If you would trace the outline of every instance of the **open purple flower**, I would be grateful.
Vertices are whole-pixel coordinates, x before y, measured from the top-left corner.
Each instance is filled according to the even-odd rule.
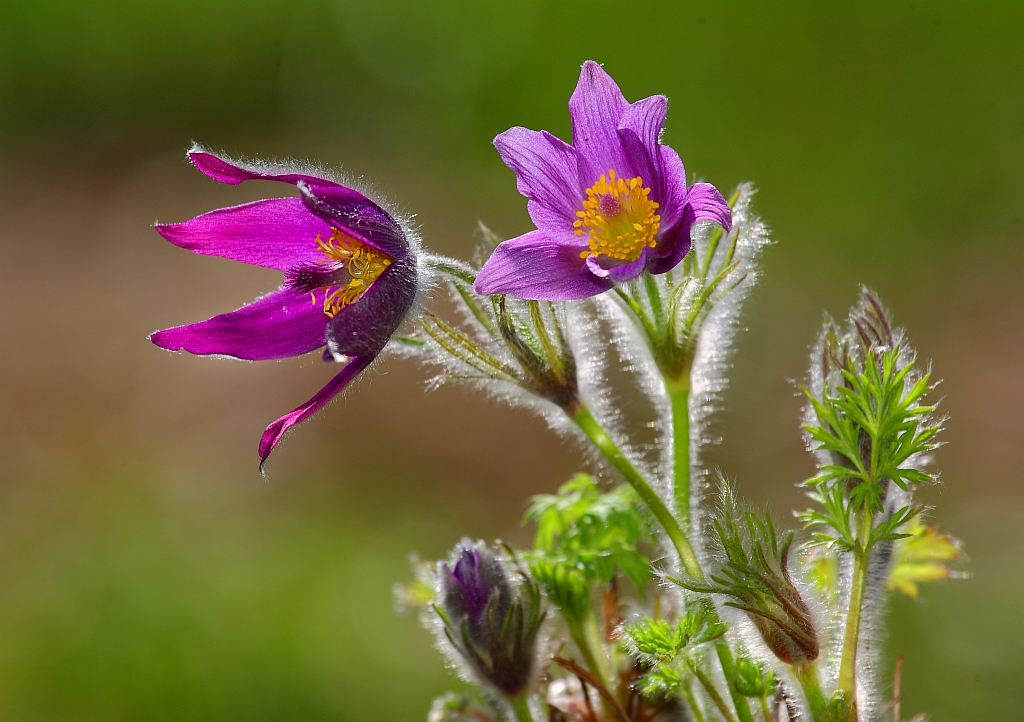
[[[474,288],[479,294],[506,294],[534,300],[571,300],[597,295],[644,272],[664,273],[675,267],[691,248],[690,228],[697,220],[710,220],[728,230],[731,226],[731,212],[721,193],[710,184],[700,183],[687,187],[684,166],[676,152],[658,142],[667,111],[667,98],[654,96],[629,104],[612,78],[594,61],[586,61],[569,105],[572,128],[571,146],[547,132],[515,127],[497,136],[494,143],[504,162],[516,173],[518,190],[529,199],[528,210],[537,230],[501,243],[481,269]]]
[[[202,322],[155,332],[150,339],[163,349],[252,360],[279,359],[303,354],[325,347],[324,359],[345,365],[314,397],[266,428],[259,445],[260,467],[289,428],[309,418],[332,399],[379,355],[415,303],[419,282],[416,250],[406,230],[389,214],[364,195],[333,180],[290,167],[249,165],[229,161],[196,147],[188,155],[197,168],[215,180],[234,185],[250,180],[269,180],[293,184],[300,190],[300,197],[273,198],[212,211],[184,223],[156,225],[157,231],[171,243],[199,254],[219,256],[284,272],[283,287],[237,310]]]

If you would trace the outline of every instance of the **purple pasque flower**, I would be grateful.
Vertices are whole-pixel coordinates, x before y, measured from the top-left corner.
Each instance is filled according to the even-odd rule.
[[[480,294],[507,294],[531,300],[571,300],[597,295],[646,271],[658,274],[671,270],[683,259],[691,245],[690,229],[696,221],[710,220],[729,230],[732,217],[727,203],[715,187],[704,182],[687,186],[684,167],[677,153],[658,141],[667,114],[667,98],[654,96],[629,104],[612,78],[594,61],[585,62],[577,86],[568,104],[573,128],[571,146],[547,132],[515,127],[497,136],[494,143],[504,162],[516,173],[518,190],[529,199],[528,212],[538,229],[500,244],[481,269],[474,288]]]
[[[199,355],[219,355],[248,360],[269,360],[301,355],[325,347],[324,360],[342,363],[342,368],[313,398],[268,426],[259,443],[261,466],[288,429],[313,415],[339,393],[379,355],[416,301],[419,281],[416,241],[391,215],[361,193],[334,180],[295,167],[245,164],[229,161],[197,147],[187,154],[196,167],[214,180],[234,185],[250,180],[268,180],[294,184],[300,191],[299,197],[270,198],[233,207],[217,209],[180,224],[158,224],[155,229],[171,243],[202,255],[215,255],[284,272],[283,287],[239,309],[202,322],[158,331],[150,337],[154,344],[170,351],[184,350]]]

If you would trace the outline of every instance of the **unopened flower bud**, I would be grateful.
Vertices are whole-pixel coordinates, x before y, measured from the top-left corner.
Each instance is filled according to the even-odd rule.
[[[492,552],[483,546],[463,543],[457,548],[452,563],[440,563],[438,570],[438,603],[435,607],[443,622],[446,637],[472,673],[479,681],[507,698],[517,697],[527,690],[536,668],[537,636],[544,616],[537,584],[526,578],[513,582],[503,562]]]
[[[739,522],[731,490],[723,483],[724,505],[714,525],[725,561],[719,572],[709,577],[713,585],[704,585],[685,580],[676,580],[680,585],[695,591],[726,595],[734,599],[726,604],[745,612],[772,653],[783,662],[795,665],[813,661],[818,657],[820,649],[810,610],[794,584],[788,570],[788,556],[793,540],[793,533],[777,535],[770,514],[757,515],[750,512],[743,513],[743,525]]]

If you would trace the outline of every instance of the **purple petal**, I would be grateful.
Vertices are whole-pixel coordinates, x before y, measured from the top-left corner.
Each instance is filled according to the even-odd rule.
[[[586,259],[587,268],[595,275],[601,278],[606,278],[615,283],[621,283],[632,279],[641,274],[653,260],[657,258],[657,252],[652,248],[645,246],[636,260],[628,263],[617,263],[606,268],[600,265],[599,257],[591,256]]]
[[[592,185],[599,175],[613,169],[621,175],[630,167],[617,133],[619,122],[629,106],[613,79],[596,62],[588,61],[583,65],[577,86],[569,102],[569,109],[572,122],[572,146],[589,160],[593,177],[585,180],[585,186]]]
[[[340,310],[331,320],[327,333],[328,348],[332,353],[350,356],[372,356],[379,353],[405,318],[415,301],[418,285],[418,271],[416,258],[411,255],[394,261],[376,280],[358,301]]]
[[[659,149],[662,171],[664,192],[665,196],[659,209],[662,228],[670,228],[676,225],[682,215],[687,190],[685,168],[677,152],[667,146],[661,145]]]
[[[723,227],[727,232],[732,226],[731,212],[726,201],[715,187],[706,183],[696,183],[687,190],[682,210],[682,215],[678,222],[661,235],[659,252],[667,254],[651,264],[651,272],[657,274],[664,273],[675,267],[683,258],[689,250],[692,244],[690,232],[693,224],[698,221],[712,221]]]
[[[689,187],[686,192],[684,216],[689,216],[692,208],[692,222],[706,220],[713,221],[727,231],[731,230],[732,224],[731,211],[726,200],[722,195],[713,185],[706,183],[696,183]]]
[[[542,231],[534,231],[506,241],[498,246],[482,268],[474,285],[476,292],[484,295],[507,294],[523,299],[561,301],[579,299],[597,295],[612,287],[612,281],[594,276],[587,268],[579,253],[587,248],[580,245],[574,236],[554,236]]]
[[[325,221],[396,259],[403,258],[409,254],[409,244],[404,232],[395,220],[379,206],[357,191],[338,185],[328,186],[314,183],[298,182],[304,204],[309,210]]]
[[[193,148],[188,154],[190,159],[199,170],[208,176],[220,182],[233,185],[237,185],[249,180],[270,180],[295,184],[301,181],[327,186],[340,186],[336,182],[315,176],[301,173],[287,172],[276,173],[267,171],[271,167],[264,167],[259,165],[227,160],[200,148]]]
[[[319,233],[327,237],[331,234],[330,226],[307,209],[299,198],[279,198],[258,201],[243,205],[215,210],[183,223],[157,225],[156,230],[166,239],[175,245],[202,255],[218,256],[268,268],[286,270],[300,263],[322,261],[324,257],[314,242]]]
[[[267,427],[259,443],[260,468],[261,473],[265,462],[277,444],[291,427],[309,418],[335,397],[349,383],[372,362],[373,356],[368,357],[353,357],[346,364],[320,391],[304,404],[277,420]]]
[[[155,332],[149,339],[158,346],[171,351],[183,350],[198,355],[224,355],[247,360],[265,360],[286,358],[303,354],[325,345],[328,320],[320,305],[314,305],[309,295],[287,290],[279,290],[233,312],[217,316],[202,322]]]
[[[648,268],[652,274],[660,274],[668,272],[681,262],[690,249],[692,244],[690,233],[691,224],[680,222],[665,231],[661,236],[659,240],[662,246],[662,252],[667,255],[654,259]]]
[[[651,199],[661,204],[665,198],[662,170],[661,155],[659,151],[659,136],[667,114],[667,99],[663,96],[652,96],[629,106],[620,121],[617,132],[623,148],[632,168],[632,176],[639,175],[642,179],[645,186],[651,188]]]
[[[514,127],[494,138],[494,144],[506,165],[516,173],[517,187],[521,194],[532,200],[529,207],[531,217],[539,228],[561,231],[571,226],[576,219],[575,213],[582,208],[583,190],[580,185],[576,151],[569,145],[545,131],[533,131],[520,127]]]

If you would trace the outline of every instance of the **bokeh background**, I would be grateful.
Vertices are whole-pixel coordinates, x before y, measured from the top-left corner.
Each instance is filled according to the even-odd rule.
[[[798,432],[800,401],[794,393],[824,309],[841,317],[864,282],[880,292],[940,378],[949,428],[937,460],[944,483],[923,493],[938,523],[967,542],[972,579],[926,587],[920,601],[896,600],[889,611],[889,657],[906,654],[904,711],[943,722],[1018,718],[1024,688],[1024,134],[1024,4],[984,2],[757,3],[336,0],[38,0],[0,4],[0,718],[14,720],[420,720],[451,679],[414,620],[393,614],[390,587],[408,576],[407,553],[439,557],[463,534],[524,541],[519,521],[527,495],[552,490],[583,463],[577,450],[552,438],[538,420],[454,388],[425,394],[420,369],[395,360],[289,439],[270,462],[267,481],[257,474],[256,444],[264,425],[312,394],[331,373],[315,357],[257,365],[166,354],[145,341],[148,332],[230,310],[275,286],[276,273],[183,252],[160,239],[150,226],[279,192],[265,184],[219,187],[186,164],[184,152],[192,139],[235,155],[312,157],[367,178],[417,216],[431,249],[468,257],[479,218],[507,237],[529,229],[524,202],[489,141],[512,124],[569,134],[566,103],[584,59],[601,60],[631,100],[662,92],[672,99],[665,141],[680,151],[690,173],[726,189],[750,179],[761,189],[756,204],[777,239],[745,315],[734,378],[716,427],[725,440],[713,457],[753,501],[772,499],[777,511],[804,505],[794,485],[813,471]]]

